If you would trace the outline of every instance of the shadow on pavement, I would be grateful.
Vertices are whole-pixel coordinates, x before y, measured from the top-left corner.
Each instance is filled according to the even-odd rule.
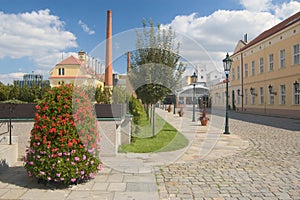
[[[14,166],[12,167],[4,167],[0,168],[0,181],[4,184],[8,183],[7,184],[16,186],[16,188],[20,187],[30,189],[63,189],[68,188],[64,185],[51,183],[45,183],[47,184],[42,183],[38,183],[38,179],[31,177],[28,176],[24,167],[22,166]]]
[[[251,123],[257,124],[274,127],[288,130],[293,131],[300,131],[300,119],[294,119],[282,117],[253,114],[242,112],[238,112],[230,110],[229,113],[229,122],[230,120],[230,119],[234,119],[244,121]],[[216,113],[220,116],[224,116],[224,112],[220,111],[221,112],[214,112],[215,115]]]

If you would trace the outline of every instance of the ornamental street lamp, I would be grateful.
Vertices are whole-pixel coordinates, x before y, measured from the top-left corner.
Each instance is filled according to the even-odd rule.
[[[299,88],[299,84],[296,80],[293,84],[294,85],[295,93],[299,93],[300,92]]]
[[[228,117],[228,78],[230,71],[231,65],[233,61],[229,56],[227,52],[226,58],[224,59],[223,60],[224,71],[226,76],[226,111],[225,126],[225,130],[224,134],[230,134],[229,130]]]
[[[192,101],[193,105],[193,114],[192,121],[195,122],[195,85],[197,81],[197,73],[196,75],[195,71],[191,77],[191,80],[193,84],[193,97]]]

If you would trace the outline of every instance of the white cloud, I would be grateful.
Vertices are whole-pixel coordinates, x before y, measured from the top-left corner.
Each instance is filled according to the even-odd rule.
[[[247,10],[252,11],[267,11],[272,8],[272,0],[241,0],[239,1],[242,6]]]
[[[288,3],[284,3],[280,6],[270,5],[270,1],[259,1],[253,1],[253,7],[256,2],[261,2],[265,9],[275,9],[268,12],[244,10],[219,10],[207,16],[198,16],[196,12],[189,15],[176,16],[171,23],[165,26],[171,25],[173,29],[177,32],[177,39],[181,42],[181,46],[180,50],[181,54],[185,55],[185,59],[194,64],[198,64],[211,68],[222,70],[222,58],[223,60],[227,52],[232,53],[238,41],[247,33],[248,37],[248,41],[252,40],[264,31],[274,26],[293,14],[300,10],[300,3],[298,2],[292,1]],[[246,5],[248,9],[251,8],[250,1],[241,1]]]
[[[46,9],[42,10],[16,14],[7,14],[0,11],[0,22],[1,20],[0,29],[0,59],[4,57],[16,58],[27,57],[35,62],[36,68],[52,68],[56,63],[51,59],[47,59],[47,57],[51,57],[68,48],[77,47],[76,38],[74,34],[68,31],[64,30],[64,22],[59,19],[59,17],[50,14],[50,10]]]
[[[24,73],[20,72],[16,72],[18,73],[1,74],[0,75],[0,79],[3,84],[8,84],[8,83],[12,84],[12,80],[22,80]]]
[[[214,67],[215,64],[220,65],[222,60],[225,56],[226,51],[232,52],[237,44],[238,40],[242,39],[246,32],[251,40],[265,30],[270,28],[280,21],[271,14],[267,12],[236,11],[219,10],[210,15],[202,17],[198,17],[196,13],[186,16],[177,16],[169,25],[176,31],[178,36],[177,38],[181,43],[181,54],[186,55],[186,59],[190,62],[195,63],[201,63],[204,65]]]
[[[275,6],[274,10],[275,12],[275,16],[276,16],[281,19],[284,19],[295,13],[300,11],[300,2],[298,1],[291,1],[288,3],[283,3],[283,4],[279,6]]]
[[[78,24],[81,26],[82,30],[90,35],[96,34],[95,33],[95,31],[90,29],[87,24],[86,25],[83,21],[79,20]]]

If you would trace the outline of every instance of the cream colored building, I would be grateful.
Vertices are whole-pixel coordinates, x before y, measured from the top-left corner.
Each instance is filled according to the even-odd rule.
[[[229,91],[229,106],[240,111],[294,117],[300,118],[300,91],[296,89],[295,84],[300,82],[300,11],[270,29],[262,33],[257,37],[248,43],[247,41],[239,41],[233,54],[230,56],[233,61],[230,74]]]
[[[51,70],[49,79],[51,87],[56,87],[62,84],[63,83],[68,84],[73,83],[71,84],[82,85],[88,85],[103,86],[102,76],[96,73],[96,70],[94,70],[90,67],[88,65],[86,58],[87,57],[85,52],[81,51],[79,52],[78,53],[78,58],[73,57],[75,56],[70,56],[59,63]]]

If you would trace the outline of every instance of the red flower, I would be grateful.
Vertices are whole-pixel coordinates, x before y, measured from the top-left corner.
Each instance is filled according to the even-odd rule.
[[[73,145],[73,143],[69,141],[68,143],[68,147],[72,147]]]
[[[77,144],[77,140],[76,139],[72,139],[72,142],[75,144]]]
[[[54,127],[52,128],[51,128],[49,132],[52,133],[56,133],[56,128]]]

